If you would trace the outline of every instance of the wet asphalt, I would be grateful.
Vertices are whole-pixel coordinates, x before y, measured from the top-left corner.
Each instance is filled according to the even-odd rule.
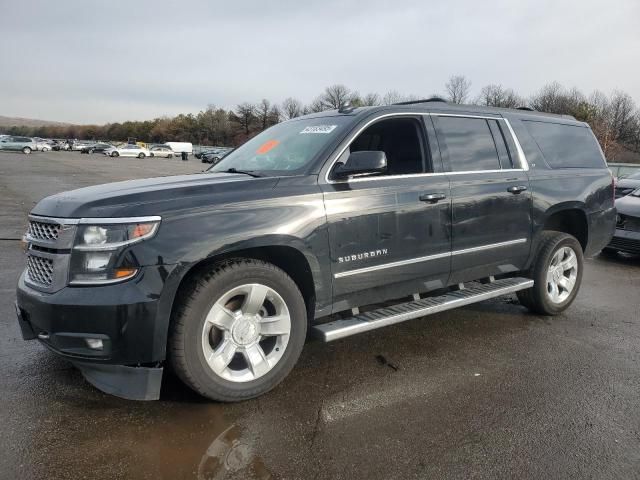
[[[205,166],[192,157],[187,163],[176,159],[113,159],[58,151],[28,156],[0,152],[0,479],[147,478],[151,479],[338,478],[488,478],[628,479],[640,477],[640,258],[598,256],[587,261],[582,288],[572,308],[554,319],[532,315],[509,296],[327,344],[309,341],[296,368],[279,387],[258,399],[237,404],[218,404],[203,400],[170,375],[166,376],[160,401],[146,403],[123,400],[101,393],[84,381],[79,372],[34,341],[22,341],[13,310],[16,280],[24,264],[19,240],[25,229],[27,213],[40,198],[63,190],[123,179],[199,171]]]

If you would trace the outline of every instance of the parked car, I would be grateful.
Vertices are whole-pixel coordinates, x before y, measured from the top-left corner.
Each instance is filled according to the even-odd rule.
[[[34,140],[36,144],[36,149],[39,151],[45,152],[53,150],[52,149],[52,143],[48,140],[38,138]]]
[[[640,171],[639,171],[624,178],[617,180],[616,185],[616,198],[620,198],[629,194],[640,187]]]
[[[111,149],[113,146],[109,144],[105,143],[95,143],[95,144],[83,146],[80,151],[83,154],[104,153],[106,149]]]
[[[173,152],[173,154],[177,156],[183,153],[192,154],[193,150],[193,145],[189,142],[166,142],[165,145],[169,147]]]
[[[150,155],[150,151],[137,145],[133,144],[127,144],[122,146],[108,148],[103,151],[104,154],[113,157],[123,156],[124,157],[134,157],[143,158]]]
[[[170,147],[163,145],[159,146],[155,146],[151,147],[150,152],[150,156],[153,157],[157,157],[172,158],[174,154],[173,150]]]
[[[609,168],[614,176],[618,179],[626,178],[631,175],[635,173],[640,172],[640,164],[618,163],[609,163]]]
[[[636,254],[640,254],[640,187],[627,195],[617,199],[615,203],[617,212],[615,233],[611,241],[605,249],[605,252],[622,252]]]
[[[79,141],[80,142],[75,142],[71,145],[70,150],[74,151],[78,151],[82,152],[83,149],[91,147],[93,144],[93,142]]]
[[[232,151],[232,149],[224,148],[219,148],[203,152],[202,151],[201,159],[202,163],[218,164],[217,163]]]
[[[22,151],[25,154],[29,154],[33,152],[38,150],[37,145],[33,138],[28,137],[14,136],[8,136],[0,139],[0,150]]]
[[[102,390],[129,398],[158,399],[164,365],[169,365],[186,384],[207,398],[223,401],[238,401],[258,396],[273,388],[292,370],[303,348],[308,331],[325,342],[515,292],[523,305],[540,315],[556,315],[567,309],[577,296],[585,266],[583,257],[595,254],[610,242],[615,226],[613,181],[594,135],[587,124],[566,117],[525,111],[419,102],[405,105],[335,110],[285,121],[258,134],[204,173],[137,180],[86,188],[45,198],[31,210],[26,265],[17,288],[18,321],[25,340],[38,339],[55,353],[74,362],[89,381]],[[395,331],[400,349],[406,332]]]

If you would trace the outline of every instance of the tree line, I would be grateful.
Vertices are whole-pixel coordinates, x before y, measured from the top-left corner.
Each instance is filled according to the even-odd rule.
[[[8,128],[6,133],[14,135],[36,136],[47,138],[73,138],[85,140],[97,139],[118,141],[133,137],[140,141],[155,143],[170,141],[189,141],[195,144],[226,146],[237,146],[261,131],[279,122],[307,114],[340,108],[348,102],[355,106],[371,106],[386,105],[425,98],[417,95],[406,95],[393,90],[381,95],[377,93],[362,94],[343,85],[338,84],[327,87],[309,105],[291,96],[278,104],[264,98],[258,103],[244,102],[229,110],[211,105],[196,114],[182,114],[145,121],[129,121],[99,125],[52,125],[36,127],[16,126]],[[608,95],[599,91],[586,95],[576,88],[568,89],[555,82],[546,85],[529,97],[522,96],[512,89],[499,84],[491,84],[482,87],[476,95],[472,95],[472,85],[469,79],[461,75],[456,75],[449,78],[444,87],[444,92],[431,95],[439,96],[452,103],[512,108],[528,107],[541,112],[572,115],[578,120],[588,122],[596,135],[608,160],[613,162],[625,149],[640,153],[640,110],[630,95],[622,91],[615,91]]]

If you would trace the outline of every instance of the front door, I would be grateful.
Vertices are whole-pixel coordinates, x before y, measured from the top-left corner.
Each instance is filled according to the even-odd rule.
[[[333,279],[334,312],[400,297],[412,292],[423,292],[443,287],[447,284],[450,271],[450,226],[451,204],[448,176],[444,175],[429,175],[433,168],[431,149],[427,141],[422,117],[408,115],[369,121],[370,125],[350,143],[337,162],[344,161],[352,151],[371,150],[385,151],[388,167],[386,175],[338,180],[333,179],[330,172],[322,186],[328,223]]]
[[[531,229],[531,195],[524,160],[519,157],[514,138],[505,120],[500,117],[471,117],[444,115],[432,115],[445,168],[449,172],[452,200],[452,284],[524,269],[530,251]]]

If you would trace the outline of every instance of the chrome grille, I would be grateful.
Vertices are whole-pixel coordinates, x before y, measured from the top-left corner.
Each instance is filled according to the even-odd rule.
[[[640,218],[623,215],[618,215],[617,228],[629,231],[640,232]]]
[[[28,233],[32,238],[40,240],[57,240],[58,238],[61,227],[61,225],[54,223],[47,223],[35,221],[30,221],[29,226]]]
[[[53,281],[54,264],[53,260],[46,258],[30,255],[27,255],[27,274],[32,282],[45,286],[50,286]]]

